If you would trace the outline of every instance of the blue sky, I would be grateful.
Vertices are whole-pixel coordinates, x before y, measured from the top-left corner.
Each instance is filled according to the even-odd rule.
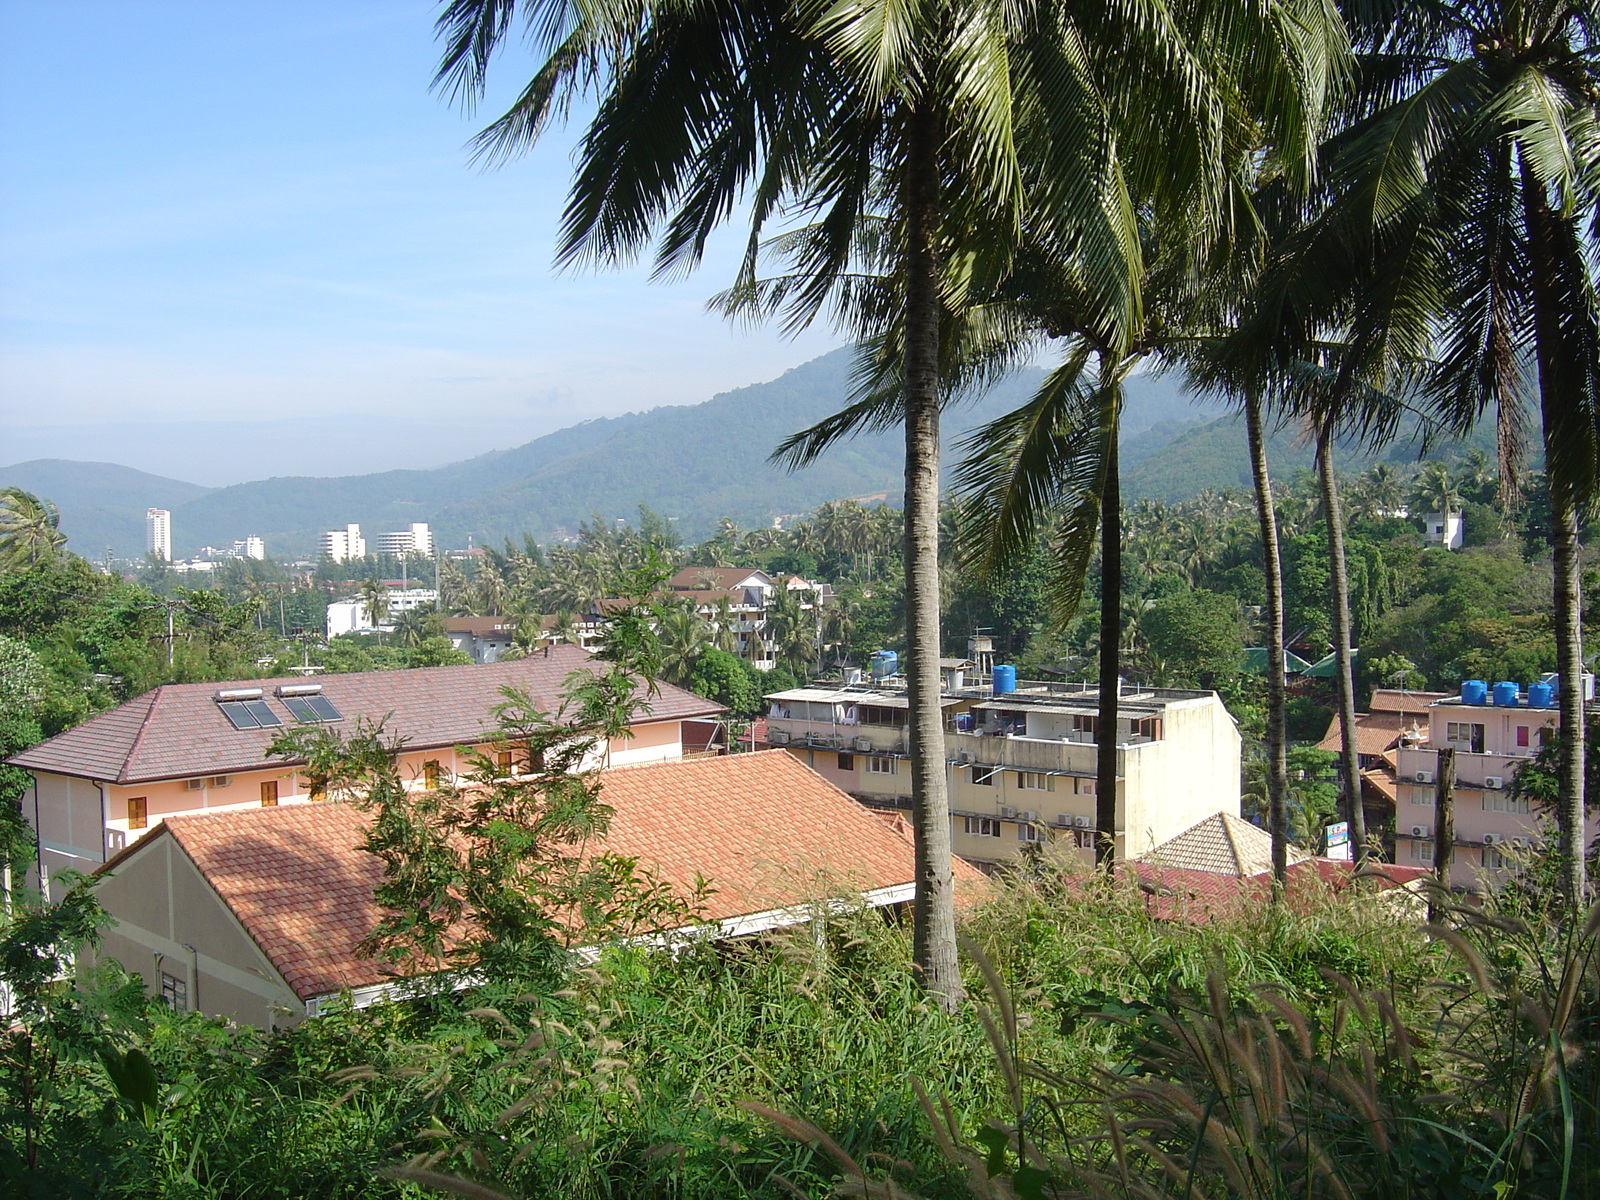
[[[209,485],[278,474],[325,474],[432,465],[516,444],[585,418],[695,401],[773,376],[838,344],[825,328],[789,340],[775,331],[732,329],[703,304],[731,276],[736,239],[725,237],[702,272],[674,285],[650,284],[645,271],[556,273],[550,265],[574,136],[558,132],[532,156],[488,172],[471,165],[464,143],[528,75],[525,56],[503,58],[490,97],[475,119],[427,90],[438,51],[431,32],[436,6],[419,0],[189,3],[0,0],[0,464],[39,457],[108,460]]]

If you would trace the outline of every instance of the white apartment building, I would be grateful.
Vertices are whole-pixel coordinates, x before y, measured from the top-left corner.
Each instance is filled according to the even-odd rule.
[[[336,563],[365,557],[367,552],[365,540],[362,535],[359,524],[351,523],[342,530],[328,531],[322,535],[322,552],[324,556]]]
[[[231,548],[231,557],[264,560],[266,556],[263,539],[259,536],[251,535],[243,539],[234,541]]]
[[[1439,545],[1448,550],[1460,550],[1464,545],[1463,514],[1459,512],[1441,513],[1435,512],[1422,515],[1425,542],[1432,545]]]
[[[1009,691],[988,684],[966,687],[952,664],[944,694],[947,775],[951,795],[954,849],[963,857],[982,866],[1011,858],[1030,843],[1067,840],[1092,862],[1096,809],[1098,688],[1091,684],[1021,682]],[[1213,691],[1130,688],[1118,698],[1116,854],[1120,858],[1138,856],[1216,812],[1239,814],[1241,739],[1236,724]],[[872,807],[908,809],[911,789],[906,690],[893,678],[869,684],[819,684],[769,695],[768,744],[788,749],[837,786]]]
[[[388,619],[375,626],[371,621],[364,599],[349,599],[331,602],[326,609],[326,633],[329,638],[356,632],[372,632],[393,627]],[[405,589],[390,587],[386,597],[388,618],[438,601],[438,592],[434,589],[415,588]]]
[[[1519,857],[1541,849],[1541,814],[1509,793],[1514,776],[1559,726],[1554,686],[1543,681],[1523,689],[1512,683],[1500,683],[1489,689],[1480,681],[1466,681],[1460,693],[1429,704],[1426,725],[1403,735],[1397,749],[1396,860],[1399,865],[1430,865],[1434,858],[1438,751],[1447,746],[1455,749],[1453,886],[1476,892],[1502,882]],[[1597,821],[1591,815],[1585,833],[1585,845],[1596,835]]]
[[[379,535],[377,541],[377,553],[398,556],[413,554],[431,556],[433,551],[433,541],[429,525],[424,522],[411,524],[407,530],[384,533]]]
[[[172,558],[171,525],[171,511],[154,508],[149,508],[146,515],[147,551],[162,561],[170,562]]]

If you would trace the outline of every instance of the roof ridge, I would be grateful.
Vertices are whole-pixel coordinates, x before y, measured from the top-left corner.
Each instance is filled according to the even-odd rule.
[[[122,763],[116,782],[121,783],[127,780],[131,772],[132,765],[140,750],[146,733],[150,726],[156,709],[163,696],[166,685],[159,685],[148,693],[150,699],[140,723],[139,728]]]
[[[1224,811],[1219,810],[1217,816],[1232,856],[1235,869],[1233,873],[1243,875],[1245,868],[1242,855],[1230,821],[1228,819],[1230,815]]]

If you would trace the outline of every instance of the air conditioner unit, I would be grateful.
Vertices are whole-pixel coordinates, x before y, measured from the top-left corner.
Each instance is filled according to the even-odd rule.
[[[1504,788],[1504,779],[1500,776],[1485,776],[1484,781],[1484,787],[1487,789],[1498,790]]]
[[[1414,777],[1416,782],[1422,784],[1432,784],[1434,781],[1434,772],[1429,770],[1422,770],[1420,769],[1415,771]]]
[[[1513,837],[1509,839],[1512,847],[1519,849],[1527,848],[1528,843],[1528,839],[1521,837]]]
[[[867,737],[856,737],[853,742],[855,750],[859,752],[867,752],[873,749],[871,738]]]
[[[204,779],[192,778],[184,780],[184,790],[191,791],[202,790],[205,785]]]
[[[1071,827],[1073,823],[1073,818],[1067,814],[1058,814],[1051,823],[1060,827]]]
[[[1079,828],[1088,828],[1092,825],[1090,818],[1086,816],[1078,816],[1073,818],[1074,825]]]
[[[1491,846],[1499,844],[1505,840],[1502,834],[1492,833],[1485,833],[1482,837],[1483,844],[1487,846]]]
[[[1431,831],[1430,827],[1423,825],[1413,825],[1410,830],[1410,834],[1412,838],[1419,838],[1423,839],[1427,838],[1431,835]]]
[[[219,788],[230,786],[232,781],[231,776],[223,775],[213,777],[208,781],[209,786]]]
[[[1024,810],[1017,815],[1019,820],[1030,823],[1036,823],[1038,819],[1038,815],[1036,811],[1032,810]]]
[[[969,765],[972,761],[972,756],[970,752],[962,750],[957,752],[956,757],[956,763],[959,765]]]
[[[1014,808],[1006,806],[1001,806],[999,810],[1000,814],[1003,819],[1016,819],[1018,813]]]
[[[769,729],[767,737],[767,740],[770,745],[787,745],[790,741],[790,733],[785,730]]]

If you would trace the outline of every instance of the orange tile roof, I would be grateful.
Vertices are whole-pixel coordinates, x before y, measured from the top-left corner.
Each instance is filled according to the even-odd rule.
[[[306,684],[302,677],[165,685],[95,717],[8,760],[19,767],[115,783],[132,783],[246,771],[266,764],[266,748],[281,729],[236,730],[217,708],[213,694],[228,688],[262,688],[271,707],[273,689],[280,684]],[[574,671],[599,669],[587,651],[563,644],[518,660],[470,665],[317,676],[326,697],[348,719],[361,715],[384,722],[388,733],[405,737],[410,748],[425,749],[482,741],[494,728],[489,709],[503,700],[502,689],[508,685],[525,689],[546,709],[556,709],[567,677]],[[718,714],[723,706],[664,683],[636,724]],[[284,729],[294,725],[283,710]]]
[[[614,769],[602,775],[602,799],[615,810],[608,836],[594,848],[636,858],[645,869],[684,892],[702,875],[715,888],[702,913],[710,921],[750,915],[848,891],[867,892],[912,883],[915,861],[909,831],[887,825],[785,751],[766,752]],[[118,871],[161,836],[171,836],[197,867],[300,999],[384,982],[382,971],[354,951],[382,915],[371,894],[383,875],[380,861],[358,848],[366,826],[365,813],[343,804],[300,804],[273,808],[168,817],[158,829],[111,860],[100,871]],[[981,886],[983,875],[958,858],[953,865],[959,887]]]

